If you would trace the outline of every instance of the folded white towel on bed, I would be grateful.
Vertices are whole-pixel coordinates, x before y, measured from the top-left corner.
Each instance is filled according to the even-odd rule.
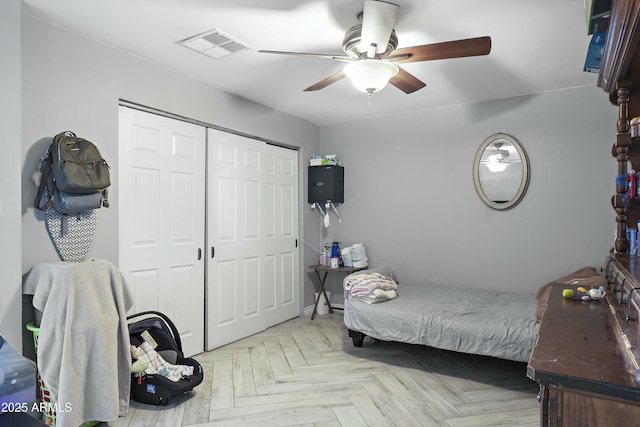
[[[397,290],[397,283],[392,279],[379,273],[361,273],[348,276],[344,282],[344,287],[351,295],[358,296],[363,296],[372,294],[374,290],[379,289],[383,291]]]
[[[386,301],[397,298],[397,292],[394,290],[385,291],[381,289],[375,289],[372,293],[367,295],[361,296],[352,296],[350,293],[350,299],[353,301],[359,301],[364,302],[369,304],[378,303]]]

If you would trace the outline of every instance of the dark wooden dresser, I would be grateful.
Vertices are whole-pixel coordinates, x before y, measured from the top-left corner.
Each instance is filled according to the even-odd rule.
[[[563,284],[553,284],[540,325],[538,340],[533,350],[527,369],[527,376],[540,384],[541,426],[583,427],[598,426],[640,426],[640,383],[637,378],[638,372],[638,322],[634,320],[627,321],[627,316],[637,319],[638,313],[637,304],[628,305],[630,293],[632,301],[640,297],[635,288],[640,286],[640,281],[631,271],[640,271],[639,258],[613,254],[607,262],[607,277],[609,281],[606,298],[602,301],[585,301],[562,298],[562,289],[576,287]]]

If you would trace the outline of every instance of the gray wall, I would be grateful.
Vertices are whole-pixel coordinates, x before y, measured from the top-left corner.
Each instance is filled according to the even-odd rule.
[[[20,0],[5,0],[0,3],[0,55],[2,59],[0,70],[0,125],[3,134],[2,151],[0,158],[0,174],[2,181],[0,188],[0,234],[2,242],[0,261],[0,269],[2,276],[0,283],[0,333],[16,348],[21,349],[21,277],[20,264],[21,242],[20,213],[20,141],[21,137],[20,120],[21,57],[20,52]]]
[[[30,178],[53,135],[68,129],[96,143],[112,168],[111,208],[98,210],[98,226],[89,256],[105,259],[118,264],[118,214],[117,203],[119,183],[117,177],[118,101],[124,99],[194,119],[269,139],[293,147],[299,147],[303,180],[306,174],[305,161],[311,154],[319,151],[319,131],[318,126],[181,76],[163,67],[23,14],[22,19],[22,74],[23,86],[22,103],[22,231],[22,273],[38,262],[57,261],[58,257],[46,231],[41,211],[36,213],[32,205],[36,189]],[[303,231],[311,215],[301,205],[300,222]],[[304,259],[304,253],[300,260],[303,267],[312,261]],[[305,186],[301,183],[299,196],[302,201]],[[9,287],[14,291],[20,287],[18,283]],[[308,288],[312,288],[311,282],[306,279]],[[306,272],[301,267],[301,277]]]
[[[1,80],[11,92],[22,77],[22,127],[3,117],[21,141],[22,222],[2,224],[13,236],[2,248],[14,256],[2,260],[11,268],[26,271],[35,263],[58,259],[39,215],[35,214],[32,205],[35,188],[29,179],[51,136],[67,128],[95,141],[117,171],[117,99],[121,98],[199,120],[272,139],[301,149],[301,238],[318,248],[323,242],[365,243],[372,266],[389,265],[395,269],[402,280],[427,280],[448,285],[533,292],[549,280],[586,265],[600,266],[612,243],[615,217],[608,201],[614,192],[615,162],[609,152],[614,139],[616,111],[600,88],[578,88],[530,96],[419,112],[319,127],[178,75],[162,67],[27,16],[22,16],[22,69]],[[492,211],[476,196],[471,177],[471,164],[477,148],[488,135],[498,132],[510,133],[523,144],[531,160],[532,175],[529,189],[521,204],[508,212]],[[320,153],[336,153],[346,165],[346,202],[340,209],[342,224],[334,218],[328,231],[322,227],[322,218],[306,206],[306,162],[310,155]],[[90,255],[117,262],[118,209],[99,210],[99,225]],[[302,245],[301,272],[304,277],[304,307],[311,304],[314,290],[306,266],[317,262],[316,252]],[[19,283],[2,282],[1,292],[19,298]],[[3,299],[0,303],[0,319],[15,316]],[[14,14],[1,14],[11,24],[3,32],[21,26]],[[118,184],[116,173],[110,198],[117,204]],[[334,280],[334,297],[340,302],[340,280]],[[21,326],[13,321],[10,333],[18,334]],[[16,256],[22,244],[22,264]]]
[[[535,293],[541,285],[584,266],[601,267],[612,244],[616,217],[609,200],[615,191],[616,163],[610,152],[615,136],[617,108],[609,104],[607,95],[595,85],[516,98],[451,107],[321,127],[321,146],[323,154],[334,153],[345,163],[345,204],[339,209],[343,222],[333,221],[323,238],[326,243],[336,239],[346,245],[359,242],[365,244],[371,266],[387,265],[393,268],[401,280],[438,283],[453,286]],[[509,133],[522,144],[530,159],[531,177],[529,188],[521,203],[509,211],[495,211],[486,206],[477,195],[472,180],[472,163],[477,150],[486,137],[499,132]],[[330,289],[339,293],[334,302],[341,302],[340,284],[333,282]],[[320,214],[315,221],[320,228]]]

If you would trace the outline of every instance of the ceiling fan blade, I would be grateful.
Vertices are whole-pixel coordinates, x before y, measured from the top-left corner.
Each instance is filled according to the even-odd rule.
[[[307,88],[303,91],[314,91],[322,89],[342,79],[346,76],[342,70],[326,78]]]
[[[395,4],[379,1],[368,0],[364,2],[364,6],[362,22],[361,39],[362,50],[369,52],[368,56],[373,57],[377,54],[381,54],[385,52],[398,15],[399,6]],[[375,45],[376,49],[374,55],[372,49],[370,49],[371,45]]]
[[[349,56],[343,55],[320,54],[316,53],[308,53],[294,52],[280,51],[262,50],[257,51],[260,53],[276,54],[293,56],[312,57],[324,59],[329,59],[341,61],[350,62],[358,60]]]
[[[455,58],[485,55],[489,54],[491,50],[491,39],[488,35],[483,37],[471,38],[445,42],[416,46],[396,49],[390,56],[385,59],[400,63],[405,63],[425,61]]]
[[[390,84],[401,90],[407,94],[412,93],[426,86],[426,84],[414,76],[398,66],[399,70],[398,73],[393,77],[389,81]]]

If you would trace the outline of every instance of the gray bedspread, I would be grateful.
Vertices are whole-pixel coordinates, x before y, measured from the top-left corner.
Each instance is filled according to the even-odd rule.
[[[400,282],[397,290],[398,298],[373,305],[351,299],[345,290],[344,322],[349,329],[363,333],[376,339],[426,345],[442,349],[489,356],[524,362],[528,361],[537,337],[538,324],[534,316],[538,303],[536,296],[532,294],[465,289],[425,284],[404,283]],[[386,275],[395,279],[395,273],[386,267],[370,270]]]

